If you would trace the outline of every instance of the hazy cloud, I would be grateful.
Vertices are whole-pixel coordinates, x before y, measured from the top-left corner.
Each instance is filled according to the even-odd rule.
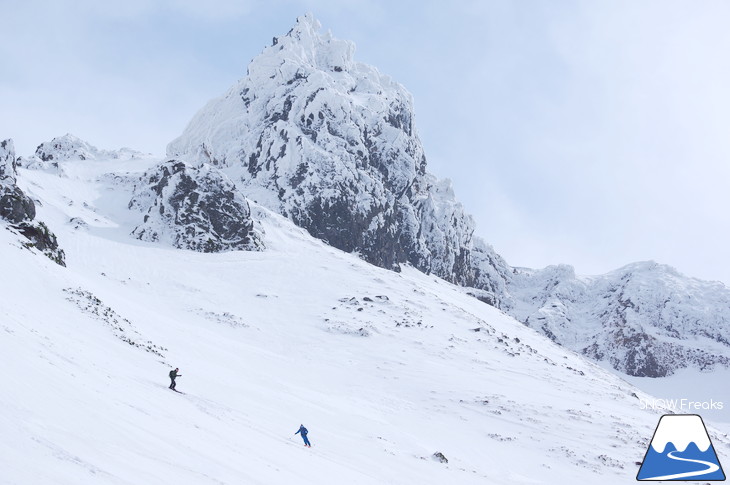
[[[194,112],[245,74],[246,65],[273,37],[289,31],[296,17],[310,10],[337,37],[356,41],[358,60],[370,63],[406,86],[414,94],[417,124],[432,171],[453,179],[457,196],[478,221],[477,231],[514,265],[575,264],[579,273],[601,273],[635,260],[652,259],[674,265],[687,274],[730,281],[730,264],[725,256],[729,237],[730,121],[730,32],[727,28],[730,4],[718,1],[612,1],[465,0],[452,2],[296,0],[276,2],[223,0],[208,2],[162,0],[92,1],[4,1],[0,46],[0,136],[15,138],[20,153],[29,153],[41,142],[69,131],[103,148],[130,147],[163,154],[166,143],[179,134]]]

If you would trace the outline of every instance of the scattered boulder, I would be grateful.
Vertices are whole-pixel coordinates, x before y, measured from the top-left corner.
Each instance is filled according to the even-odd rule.
[[[444,456],[444,454],[440,452],[437,452],[432,455],[432,456],[434,460],[439,462],[442,463],[448,463],[448,459]]]

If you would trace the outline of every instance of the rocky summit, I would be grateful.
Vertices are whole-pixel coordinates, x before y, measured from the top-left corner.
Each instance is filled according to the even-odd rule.
[[[456,199],[449,180],[439,180],[428,172],[426,157],[416,129],[412,97],[405,88],[375,68],[354,60],[355,45],[320,32],[320,24],[310,15],[304,15],[287,34],[277,38],[250,63],[247,74],[222,96],[211,101],[195,115],[181,136],[167,145],[168,156],[212,165],[232,179],[245,196],[281,214],[334,247],[357,254],[370,263],[397,271],[405,263],[467,288],[468,293],[512,315],[556,342],[631,375],[660,377],[685,367],[705,369],[730,363],[725,355],[730,345],[724,331],[730,318],[730,290],[722,284],[701,282],[654,263],[639,263],[599,277],[577,277],[572,267],[563,265],[537,270],[511,267],[492,247],[475,235],[474,221]]]
[[[440,180],[428,173],[425,153],[415,127],[412,98],[405,88],[375,68],[355,61],[353,44],[319,32],[320,24],[310,15],[300,17],[291,32],[277,38],[249,65],[248,74],[221,97],[212,101],[196,114],[182,135],[167,146],[169,157],[185,157],[215,165],[228,174],[248,197],[288,217],[311,234],[339,249],[359,253],[364,260],[396,271],[404,262],[458,284],[492,290],[498,287],[505,263],[484,243],[479,248],[492,254],[479,262],[496,265],[486,269],[477,268],[472,254],[475,246],[474,222],[455,198],[449,180]],[[492,293],[490,299],[497,302],[500,296]]]

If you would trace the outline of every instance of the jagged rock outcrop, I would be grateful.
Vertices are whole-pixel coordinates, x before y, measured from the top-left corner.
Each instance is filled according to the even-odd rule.
[[[309,15],[299,18],[293,30],[277,39],[249,64],[248,74],[222,97],[212,101],[195,116],[181,136],[168,145],[168,157],[184,156],[219,167],[235,181],[247,197],[283,214],[315,236],[342,250],[359,253],[367,262],[395,270],[404,262],[463,286],[479,286],[489,291],[503,286],[503,282],[489,280],[501,273],[501,269],[477,267],[472,257],[474,222],[455,199],[449,181],[439,181],[427,172],[425,155],[415,128],[412,97],[403,87],[374,68],[354,61],[354,44],[318,32],[320,24]],[[480,259],[480,264],[501,259],[485,244],[480,250],[493,253]],[[497,304],[502,295],[492,294],[490,299]]]
[[[16,159],[13,141],[10,139],[0,142],[0,218],[14,224],[35,219],[35,206],[33,202],[17,185]]]
[[[34,221],[36,214],[35,205],[32,199],[25,194],[17,185],[17,165],[14,147],[12,140],[8,139],[0,142],[0,218],[6,221],[21,234],[29,240],[28,246],[35,247],[51,259],[60,265],[65,266],[65,256],[63,250],[59,249],[56,237],[43,222]]]
[[[565,265],[553,266],[540,270],[515,269],[509,288],[514,306],[509,313],[559,343],[599,361],[605,361],[618,370],[634,376],[663,377],[685,367],[705,369],[718,365],[730,366],[730,290],[721,283],[688,278],[670,267],[652,262],[632,264],[607,274],[595,277],[577,277],[572,267]]]
[[[133,236],[146,241],[162,241],[179,248],[205,252],[217,252],[231,250],[263,250],[264,246],[261,232],[252,220],[248,202],[231,181],[218,170],[206,164],[194,166],[179,160],[169,160],[154,167],[143,175],[135,188],[133,197],[129,204],[129,208],[145,213],[143,222],[133,230]]]

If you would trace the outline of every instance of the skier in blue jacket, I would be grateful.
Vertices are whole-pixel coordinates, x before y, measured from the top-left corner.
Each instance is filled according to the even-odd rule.
[[[311,445],[307,437],[308,431],[301,423],[299,430],[294,434],[301,434],[302,437],[304,441],[304,446],[311,447]]]

